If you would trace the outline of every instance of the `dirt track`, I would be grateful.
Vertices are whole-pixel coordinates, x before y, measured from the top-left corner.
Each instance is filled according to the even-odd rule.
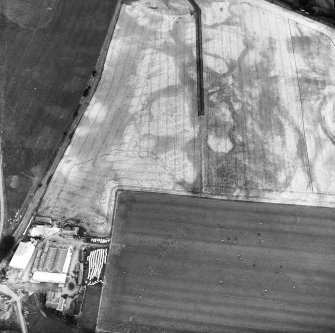
[[[113,243],[121,245],[121,251],[110,256],[106,275],[100,312],[99,327],[107,331],[115,332],[126,331],[127,326],[148,332],[140,326],[153,327],[153,332],[165,328],[181,331],[212,332],[334,332],[335,326],[335,246],[333,241],[335,234],[334,214],[333,210],[293,206],[232,202],[135,192],[120,192],[113,234]]]

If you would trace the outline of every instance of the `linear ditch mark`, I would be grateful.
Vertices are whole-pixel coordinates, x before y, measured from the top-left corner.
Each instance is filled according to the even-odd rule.
[[[290,37],[292,48],[295,67],[297,81],[300,100],[301,116],[302,128],[302,132],[304,140],[305,152],[307,160],[307,164],[309,180],[309,185],[313,194],[314,191],[313,184],[313,179],[311,169],[311,165],[308,150],[306,136],[305,125],[304,116],[303,103],[302,99],[300,83],[298,70],[296,58],[295,53],[295,49],[292,35],[291,26],[291,22],[292,21],[288,20],[288,24],[290,33]]]
[[[195,0],[187,0],[193,8],[195,13],[196,31],[196,55],[197,77],[197,91],[198,99],[197,97],[198,103],[198,116],[205,116],[204,105],[204,96],[203,73],[203,59],[202,36],[202,29],[201,14],[201,10]]]

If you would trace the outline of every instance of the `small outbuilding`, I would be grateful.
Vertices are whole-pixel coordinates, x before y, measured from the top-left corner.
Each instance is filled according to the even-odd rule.
[[[75,237],[78,236],[79,231],[79,227],[67,225],[62,228],[62,234],[65,236],[71,237]]]

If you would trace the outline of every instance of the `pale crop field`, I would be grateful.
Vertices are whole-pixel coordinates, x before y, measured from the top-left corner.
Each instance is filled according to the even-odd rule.
[[[198,118],[197,113],[195,44],[195,21],[191,13],[192,8],[184,1],[169,1],[167,5],[159,1],[140,1],[123,5],[107,57],[102,78],[98,88],[76,131],[71,143],[59,165],[43,201],[41,213],[63,219],[73,218],[82,220],[92,233],[104,234],[110,230],[106,222],[111,212],[113,199],[112,190],[118,185],[174,190],[199,187],[199,159],[200,143]]]
[[[334,171],[335,154],[334,139],[335,130],[334,105],[334,88],[335,60],[334,43],[328,36],[316,30],[317,24],[313,27],[296,22],[283,11],[269,5],[264,1],[241,1],[199,1],[202,9],[203,31],[205,98],[205,112],[207,116],[206,159],[206,191],[220,194],[255,193],[262,195],[261,191],[273,191],[285,193],[321,193],[330,194],[335,192]]]

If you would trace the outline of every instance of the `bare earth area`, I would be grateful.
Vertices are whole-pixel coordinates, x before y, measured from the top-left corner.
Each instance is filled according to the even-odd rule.
[[[334,182],[335,130],[333,106],[334,96],[335,53],[332,33],[327,27],[263,1],[196,1],[202,10],[202,27],[204,78],[205,116],[197,117],[196,32],[193,8],[185,1],[140,0],[123,4],[107,57],[101,82],[73,138],[50,183],[39,212],[62,220],[77,219],[92,233],[104,235],[110,231],[115,189],[119,187],[147,189],[154,191],[186,193],[196,192],[209,196],[325,206],[334,206]]]
[[[335,325],[335,299],[334,278],[335,274],[334,213],[332,209],[257,203],[245,203],[140,192],[120,191],[118,197],[113,232],[113,243],[108,263],[99,316],[98,327],[105,332],[293,332],[333,332]]]

